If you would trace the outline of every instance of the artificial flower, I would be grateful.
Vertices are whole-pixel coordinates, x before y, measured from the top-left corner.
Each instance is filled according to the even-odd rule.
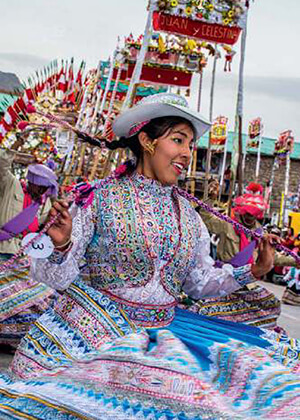
[[[234,11],[232,10],[231,9],[228,13],[228,17],[231,18],[234,16]]]
[[[226,18],[223,20],[223,24],[226,25],[228,25],[230,23],[230,19]]]
[[[185,12],[187,16],[190,16],[191,15],[193,11],[192,7],[189,6],[185,8]]]
[[[175,7],[174,8],[178,6],[178,0],[171,0],[171,4],[170,2],[171,7]]]

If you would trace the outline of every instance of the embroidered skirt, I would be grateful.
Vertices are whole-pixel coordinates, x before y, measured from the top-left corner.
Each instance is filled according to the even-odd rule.
[[[28,260],[24,259],[12,268],[0,274],[0,344],[7,344],[17,348],[21,338],[26,334],[30,327],[50,305],[55,295],[55,291],[44,284],[32,281],[29,276],[29,265]],[[11,255],[7,254],[0,254],[0,265],[9,259]]]
[[[280,302],[273,293],[268,291],[267,289],[260,285],[256,285],[249,290],[246,286],[231,294],[221,298],[214,298],[201,300],[186,309],[199,314],[207,316],[235,322],[243,323],[262,328],[274,329],[277,325],[277,320],[281,313]]]

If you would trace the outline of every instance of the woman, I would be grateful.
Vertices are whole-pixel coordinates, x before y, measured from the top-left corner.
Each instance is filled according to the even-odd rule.
[[[154,96],[119,116],[114,124],[114,132],[121,137],[118,147],[130,147],[137,159],[136,166],[106,180],[96,181],[92,206],[78,209],[73,223],[66,203],[55,203],[51,215],[60,215],[57,223],[47,231],[57,250],[46,260],[36,260],[31,268],[34,276],[61,291],[61,299],[36,322],[20,345],[10,369],[16,376],[27,380],[15,380],[3,374],[0,378],[0,413],[15,418],[52,418],[117,419],[145,418],[158,419],[247,418],[271,416],[274,411],[285,413],[300,413],[296,405],[300,387],[299,379],[279,362],[283,362],[296,369],[297,363],[286,357],[281,344],[274,344],[279,337],[255,328],[207,318],[175,308],[182,291],[196,299],[229,293],[268,271],[272,267],[273,251],[267,237],[261,242],[259,263],[234,269],[229,264],[217,270],[209,256],[209,237],[206,227],[187,200],[180,195],[174,185],[189,163],[194,141],[210,127],[199,115],[189,110],[184,99],[175,95]]]

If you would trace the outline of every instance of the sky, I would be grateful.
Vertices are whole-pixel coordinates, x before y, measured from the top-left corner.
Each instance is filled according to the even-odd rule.
[[[119,35],[122,39],[131,32],[137,36],[144,31],[147,14],[146,7],[148,0],[1,0],[1,11],[0,71],[16,73],[21,80],[26,80],[28,76],[54,59],[73,57],[78,64],[84,58],[87,62],[87,67],[95,67],[100,59],[108,59],[115,47]],[[286,129],[293,129],[296,141],[300,141],[300,57],[298,43],[300,39],[300,27],[299,23],[300,7],[300,0],[250,0],[251,5],[249,15],[245,67],[244,100],[244,131],[246,131],[249,120],[259,116],[263,120],[265,136],[276,138],[280,132]],[[223,71],[224,60],[217,62],[217,69],[213,112],[213,116],[224,115],[229,118],[229,128],[233,129],[237,92],[237,85],[240,55],[238,42],[235,47],[237,53],[234,58],[231,74]],[[201,102],[201,112],[204,116],[209,117],[212,59],[204,72]],[[196,105],[198,90],[198,74],[193,77],[192,92],[190,101],[192,106]]]

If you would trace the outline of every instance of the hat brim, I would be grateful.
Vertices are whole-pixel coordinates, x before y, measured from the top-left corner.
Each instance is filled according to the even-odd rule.
[[[185,107],[176,104],[158,103],[151,103],[149,104],[141,104],[127,110],[116,118],[113,124],[113,132],[119,137],[128,137],[130,130],[134,125],[145,121],[155,119],[153,118],[178,116],[183,118],[190,122],[194,128],[197,140],[206,132],[210,129],[211,123],[197,112]]]

